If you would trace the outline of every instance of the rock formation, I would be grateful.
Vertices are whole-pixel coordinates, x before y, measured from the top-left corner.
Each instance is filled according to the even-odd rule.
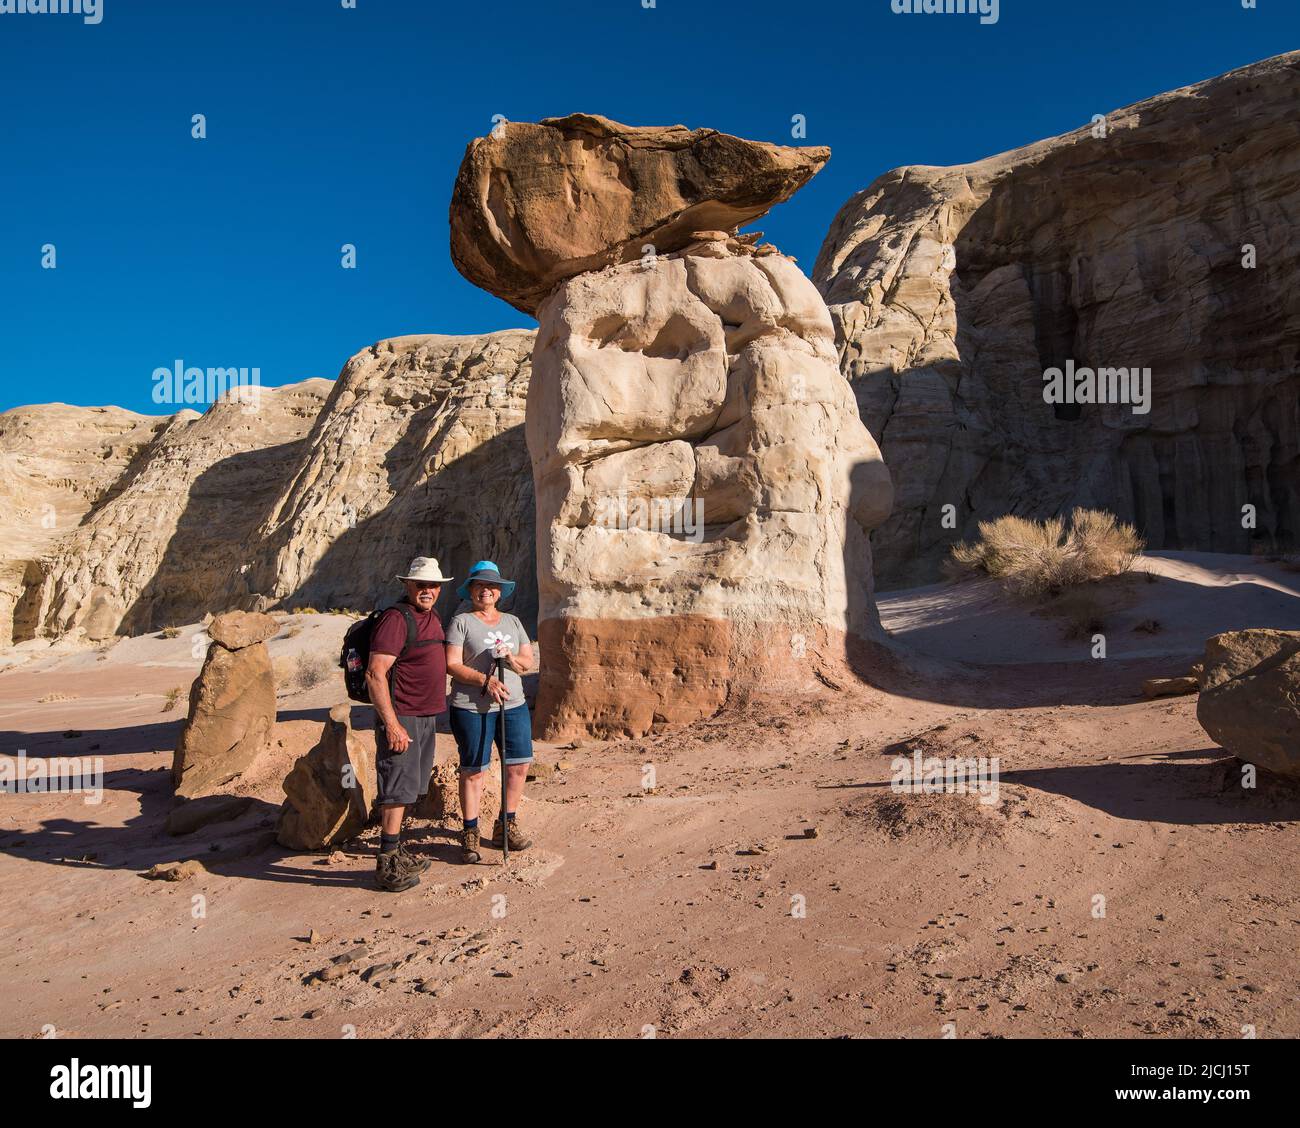
[[[891,587],[931,581],[950,544],[974,536],[977,522],[1010,513],[1037,519],[1081,507],[1107,509],[1136,527],[1151,547],[1240,552],[1294,548],[1300,541],[1300,291],[1292,284],[1300,265],[1300,242],[1291,237],[1300,201],[1300,53],[1292,53],[1108,114],[1106,122],[967,166],[903,168],[887,174],[847,202],[831,226],[813,275],[835,318],[842,370],[853,384],[863,419],[880,442],[899,489],[893,516],[873,535],[878,583]],[[1151,369],[1151,413],[1134,414],[1129,404],[1047,404],[1042,396],[1045,370],[1075,366]],[[1254,506],[1255,528],[1242,521],[1245,505]],[[956,521],[943,524],[947,504]]]
[[[649,244],[661,255],[686,247],[697,230],[735,230],[791,196],[829,159],[829,149],[784,147],[749,141],[708,129],[690,130],[680,126],[635,129],[596,115],[576,114],[535,123],[502,123],[488,136],[470,143],[456,182],[451,207],[451,254],[457,268],[471,281],[531,315],[562,280],[609,265],[641,258]]]
[[[364,828],[377,795],[373,762],[373,743],[354,734],[350,724],[351,705],[344,703],[334,707],[325,723],[320,742],[298,760],[284,782],[285,799],[278,822],[277,840],[285,848],[297,850],[323,850],[352,838]]]
[[[206,612],[225,610],[220,593],[247,562],[256,521],[286,476],[330,386],[326,380],[312,380],[279,388],[263,388],[254,411],[247,402],[223,399],[202,415],[189,410],[157,422],[158,436],[138,453],[111,491],[57,547],[50,558],[33,567],[14,618],[26,626],[20,637],[78,635],[95,641],[200,619]]]
[[[588,235],[539,259],[514,259],[511,272],[466,271],[508,301],[552,291],[541,303],[525,425],[537,494],[538,632],[544,657],[537,704],[539,729],[552,740],[586,733],[642,735],[657,724],[687,722],[715,712],[729,696],[843,657],[847,638],[867,634],[874,622],[868,530],[890,511],[890,480],[836,364],[829,313],[813,286],[789,258],[728,231],[687,231],[628,204],[639,180],[619,185],[613,176],[606,192],[581,191],[549,207],[564,210],[566,229]],[[690,214],[721,218],[731,228],[785,198],[827,158],[728,138],[731,166],[692,189]],[[500,173],[492,213],[516,218],[508,237],[478,229],[484,261],[508,247],[536,246],[550,220],[533,198],[528,166],[506,164],[531,152],[533,130],[599,120],[581,118],[524,129],[525,138],[474,142],[465,157],[457,192],[490,157]],[[664,142],[676,134],[609,126],[620,136],[669,149],[648,165],[659,179],[683,156]],[[452,207],[453,243],[476,230],[460,197]],[[639,248],[654,232],[669,241],[642,255]],[[732,199],[745,200],[744,214],[725,212]]]
[[[12,409],[0,414],[0,647],[37,634],[30,607],[20,609],[17,623],[13,616],[28,586],[40,583],[42,563],[94,508],[104,505],[120,490],[122,480],[169,423],[168,419],[140,415],[117,408],[87,408],[53,404]]]
[[[277,622],[269,615],[236,612],[215,617],[210,628],[212,639],[203,667],[191,689],[188,716],[175,751],[172,771],[176,794],[191,799],[216,793],[221,787],[239,778],[266,748],[276,720],[275,684],[265,640],[277,633]]]
[[[533,559],[533,486],[522,426],[534,332],[509,330],[480,336],[413,336],[382,342],[354,356],[343,369],[315,425],[251,538],[256,546],[247,570],[230,574],[224,596],[229,606],[347,608],[366,610],[401,593],[392,577],[416,555],[435,555],[450,574],[462,576],[474,560],[491,558],[519,583],[511,608],[531,624],[537,611]],[[444,590],[440,610],[448,610],[455,595],[450,586]]]
[[[476,337],[418,336],[380,342],[349,360],[335,384],[320,379],[263,392],[255,414],[238,403],[218,403],[202,416],[192,410],[158,419],[110,409],[33,407],[0,414],[0,463],[8,472],[1,488],[14,496],[3,517],[7,562],[0,561],[0,628],[16,613],[13,635],[0,634],[0,645],[32,638],[74,636],[94,641],[200,620],[206,613],[238,608],[368,608],[397,594],[392,575],[414,555],[435,554],[454,572],[486,556],[520,580],[511,608],[532,625],[536,615],[532,479],[522,427],[534,332],[510,330]]]
[[[1247,630],[1218,635],[1208,641],[1200,675],[1201,690],[1196,715],[1205,731],[1228,752],[1242,760],[1294,779],[1300,779],[1300,631]]]

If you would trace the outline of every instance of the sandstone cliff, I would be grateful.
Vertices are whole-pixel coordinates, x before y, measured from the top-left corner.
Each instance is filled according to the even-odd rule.
[[[512,330],[476,337],[418,336],[380,342],[349,360],[336,383],[320,379],[262,391],[254,411],[242,402],[220,402],[201,415],[189,410],[161,418],[57,405],[17,409],[0,416],[0,464],[4,467],[6,558],[0,565],[0,645],[37,637],[78,637],[93,641],[151,630],[231,609],[368,607],[399,595],[393,576],[415,555],[436,554],[447,571],[462,575],[474,560],[488,556],[520,582],[512,607],[531,624],[536,614],[532,483],[522,426],[534,333]],[[450,588],[443,594],[443,611],[456,601]]]
[[[401,595],[393,578],[416,555],[436,555],[445,573],[462,579],[473,561],[490,557],[518,584],[511,608],[531,623],[537,612],[533,554],[533,487],[522,426],[535,332],[510,330],[479,336],[411,336],[381,342],[348,360],[315,424],[253,532],[248,570],[230,576],[224,602],[261,609],[282,605],[365,609]],[[439,607],[444,612],[455,603],[454,585],[445,587]]]
[[[113,407],[82,408],[59,404],[15,408],[0,414],[0,647],[33,634],[35,626],[24,610],[15,624],[15,612],[28,585],[40,583],[41,563],[94,509],[107,503],[169,422],[166,418],[144,416]]]
[[[1300,535],[1300,293],[1293,284],[1300,262],[1295,226],[1300,209],[1300,54],[1290,54],[1108,114],[1105,122],[967,166],[911,167],[888,173],[850,200],[835,218],[813,274],[835,317],[842,369],[854,386],[862,417],[879,441],[898,488],[894,515],[872,535],[879,586],[902,586],[931,580],[950,543],[974,534],[977,521],[1008,513],[1038,518],[1082,506],[1106,509],[1135,524],[1152,547],[1241,552],[1295,548]],[[1136,415],[1128,404],[1045,404],[1043,374],[1072,360],[1079,366],[1151,369],[1151,411]],[[1256,528],[1242,527],[1245,505],[1255,506]],[[955,528],[943,527],[943,506],[955,506]],[[1247,244],[1254,247],[1258,265],[1244,267]]]
[[[51,556],[31,569],[15,614],[16,638],[76,634],[92,640],[137,633],[222,610],[220,594],[247,560],[257,517],[287,473],[302,440],[319,411],[330,382],[311,379],[297,385],[262,389],[254,411],[249,403],[222,400],[202,415],[185,410],[163,422],[157,438],[130,464],[112,490],[54,550]]]

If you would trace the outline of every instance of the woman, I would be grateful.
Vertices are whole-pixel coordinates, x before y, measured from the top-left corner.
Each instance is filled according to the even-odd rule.
[[[499,611],[498,603],[512,594],[516,583],[503,579],[493,561],[479,561],[456,593],[472,607],[455,614],[446,632],[447,669],[453,680],[449,722],[458,745],[460,764],[459,793],[463,824],[462,861],[472,864],[480,860],[478,818],[481,793],[494,739],[506,765],[504,813],[510,851],[525,850],[531,843],[518,828],[516,814],[532,755],[531,720],[523,692],[522,676],[530,671],[534,658],[531,643],[519,618]],[[500,849],[503,830],[500,813],[487,845]],[[505,701],[505,749],[500,744],[498,706]],[[496,652],[504,656],[504,682],[494,677]]]

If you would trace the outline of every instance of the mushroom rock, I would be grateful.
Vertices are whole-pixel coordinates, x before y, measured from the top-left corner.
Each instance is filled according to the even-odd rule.
[[[714,228],[733,231],[791,196],[823,166],[831,152],[825,147],[788,147],[746,140],[708,129],[690,130],[683,126],[633,128],[596,115],[576,114],[535,123],[504,123],[468,146],[457,178],[450,209],[452,259],[466,278],[530,315],[564,279],[644,256],[650,246],[658,255],[685,248],[695,232]]]
[[[452,204],[452,256],[466,277],[539,317],[524,424],[535,489],[541,671],[535,724],[543,737],[642,735],[659,725],[689,723],[756,689],[815,686],[815,675],[843,665],[850,638],[869,635],[876,624],[868,532],[890,514],[893,487],[878,448],[860,419],[850,386],[839,370],[832,323],[822,297],[792,259],[733,230],[794,193],[829,157],[828,149],[783,149],[699,129],[630,129],[597,117],[578,115],[533,126],[510,125],[469,147]]]

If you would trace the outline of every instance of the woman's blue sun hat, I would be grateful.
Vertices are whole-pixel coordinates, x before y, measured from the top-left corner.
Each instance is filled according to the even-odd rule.
[[[516,587],[516,582],[503,579],[495,563],[489,560],[481,560],[472,566],[466,579],[456,591],[461,600],[470,600],[469,587],[473,582],[481,582],[495,585],[501,589],[501,600],[509,599]]]

